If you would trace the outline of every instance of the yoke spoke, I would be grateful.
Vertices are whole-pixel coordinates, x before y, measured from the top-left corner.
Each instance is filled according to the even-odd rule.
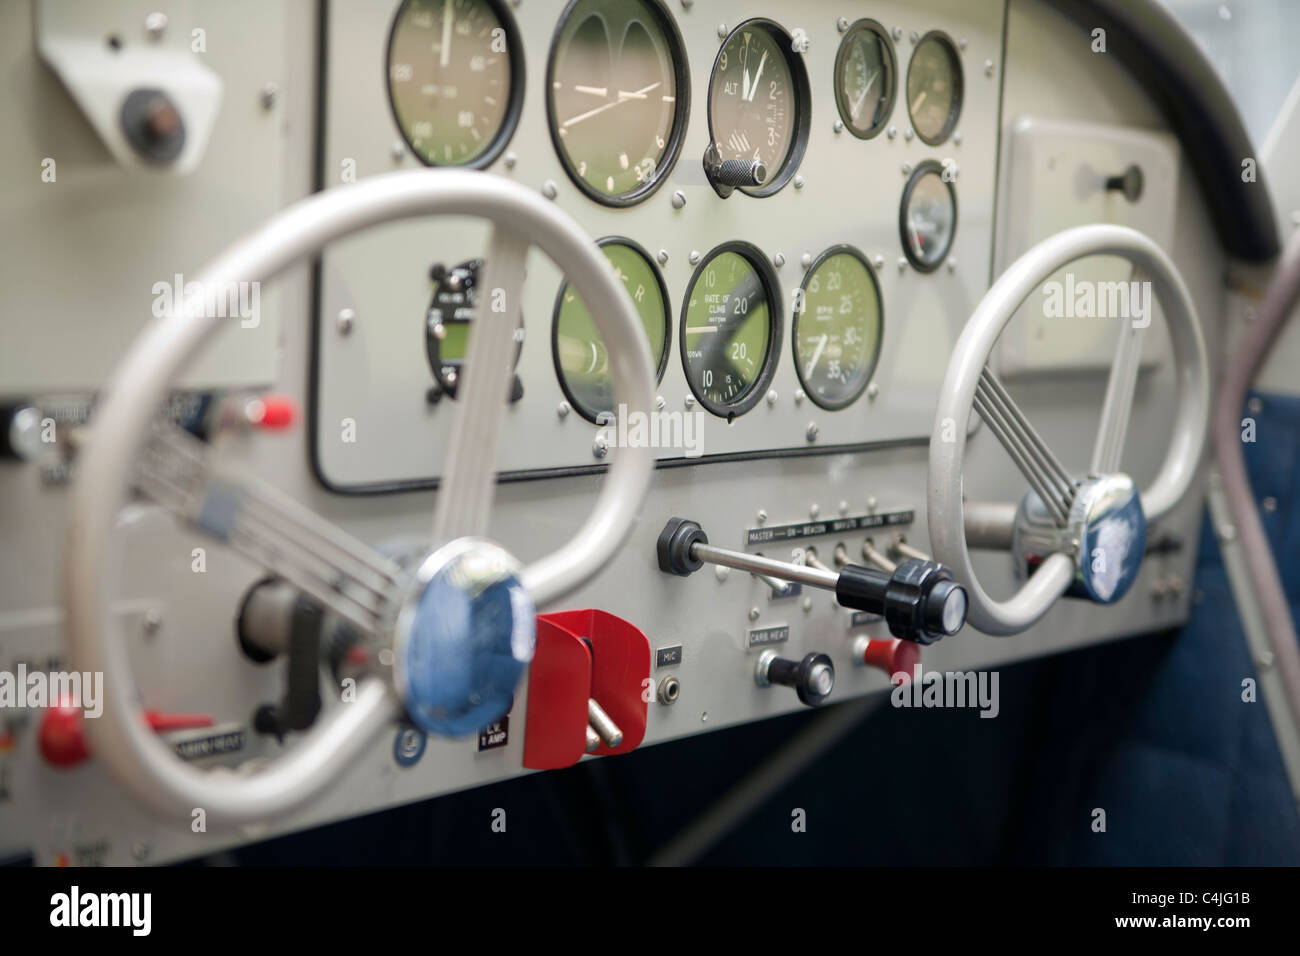
[[[170,422],[159,422],[135,469],[134,482],[139,489],[181,519],[236,550],[308,594],[368,635],[376,633],[400,594],[403,574],[396,564],[268,484],[250,476],[221,475],[213,471],[211,447]]]
[[[495,488],[495,463],[499,436],[511,386],[516,345],[514,336],[519,324],[521,290],[528,244],[506,227],[495,225],[490,239],[476,293],[476,311],[466,357],[457,387],[457,408],[445,461],[453,464],[439,488],[433,526],[435,547],[456,537],[485,534]]]
[[[1035,491],[1059,526],[1066,526],[1075,491],[1075,485],[1062,465],[1033,427],[992,370],[986,365],[982,371],[974,396],[974,404],[976,409]]]
[[[1090,465],[1090,474],[1103,475],[1118,472],[1128,428],[1141,360],[1142,349],[1147,327],[1126,320],[1121,329],[1108,381],[1103,409]],[[1131,282],[1136,285],[1148,280],[1145,274],[1134,268]]]

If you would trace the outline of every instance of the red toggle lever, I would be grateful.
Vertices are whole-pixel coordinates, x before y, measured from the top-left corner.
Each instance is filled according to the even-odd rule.
[[[908,683],[913,679],[915,666],[921,662],[921,646],[913,642],[896,638],[878,639],[859,637],[854,643],[854,655],[865,665],[883,671],[892,681],[895,674],[903,674],[901,683]]]

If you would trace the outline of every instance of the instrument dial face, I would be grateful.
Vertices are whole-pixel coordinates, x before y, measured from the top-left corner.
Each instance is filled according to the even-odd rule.
[[[774,373],[780,332],[779,287],[776,277],[760,250],[746,243],[728,243],[713,250],[694,272],[682,310],[680,336],[684,371],[689,385],[701,405],[718,416],[730,418],[743,413],[756,403]]]
[[[429,165],[482,167],[493,160],[508,140],[518,119],[523,91],[522,49],[514,24],[498,0],[403,0],[394,21],[389,43],[387,75],[391,105],[401,133],[416,156]]]
[[[874,274],[863,254],[849,246],[837,246],[825,251],[808,271],[792,324],[792,337],[796,370],[805,392],[817,405],[830,410],[842,409],[855,401],[866,387],[875,369],[880,351],[882,327],[882,305],[880,291]]]
[[[794,52],[792,37],[772,21],[750,20],[740,25],[728,36],[717,56],[710,81],[708,106],[710,135],[723,161],[740,159],[761,162],[767,169],[767,181],[761,186],[741,189],[750,195],[765,196],[777,191],[794,174],[807,142],[809,85],[802,57]]]
[[[923,37],[917,45],[909,64],[906,93],[912,124],[919,138],[928,145],[940,145],[950,136],[959,119],[963,96],[963,79],[959,56],[951,40],[942,33],[932,32]]]
[[[553,143],[572,180],[591,197],[610,205],[628,205],[645,198],[657,189],[678,156],[689,105],[689,80],[681,37],[659,0],[573,0],[564,12],[554,40],[548,72],[547,105]]]
[[[952,183],[945,180],[942,165],[930,159],[918,165],[905,187],[900,210],[900,226],[902,243],[907,257],[920,272],[933,272],[943,262],[951,248],[955,235],[957,216],[956,194]]]
[[[572,407],[587,420],[600,425],[600,415],[616,411],[608,353],[585,304],[574,288],[567,281],[561,288],[556,305],[552,337],[553,359],[562,388]],[[611,238],[599,242],[632,301],[644,327],[657,374],[660,379],[667,361],[669,339],[669,308],[666,288],[660,275],[646,252],[630,240]]]
[[[878,134],[885,126],[892,111],[896,92],[896,59],[887,31],[875,21],[864,19],[853,24],[842,39],[835,61],[835,88],[837,104],[842,120],[849,131],[859,138],[868,139]]]

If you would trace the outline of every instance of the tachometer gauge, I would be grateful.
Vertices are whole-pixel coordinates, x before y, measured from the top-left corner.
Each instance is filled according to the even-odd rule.
[[[957,204],[955,190],[951,182],[944,179],[942,166],[937,161],[927,160],[917,165],[904,189],[900,211],[901,240],[907,257],[920,272],[932,272],[939,267],[950,250],[955,234],[957,219]]]
[[[660,0],[573,0],[562,14],[552,46],[547,76],[547,109],[553,143],[571,179],[589,196],[607,205],[626,206],[644,199],[658,188],[678,157],[689,107],[689,80],[681,36]]]
[[[483,167],[495,159],[509,139],[518,120],[523,95],[524,69],[522,47],[515,25],[501,0],[403,0],[395,16],[389,41],[387,72],[390,101],[400,132],[416,156],[428,165]]]
[[[829,410],[842,409],[854,402],[866,387],[875,369],[880,352],[882,325],[882,301],[874,272],[861,252],[847,245],[838,245],[824,251],[807,271],[792,322],[792,338],[796,371],[806,394],[818,405]]]
[[[760,185],[742,186],[742,191],[754,196],[767,196],[779,190],[792,176],[804,153],[808,137],[810,88],[806,68],[790,34],[770,20],[754,19],[742,23],[726,38],[717,56],[709,84],[708,116],[711,139],[721,161],[740,160],[762,163],[766,177]]]
[[[614,394],[607,350],[597,331],[585,303],[569,283],[564,282],[556,302],[552,333],[552,351],[557,374],[562,388],[572,407],[587,420],[601,425],[600,415],[614,412]],[[667,291],[659,272],[644,249],[630,240],[610,236],[599,243],[614,267],[616,276],[624,286],[643,324],[659,379],[663,376],[669,349],[669,309]]]
[[[729,419],[750,409],[759,399],[774,373],[781,331],[780,291],[777,277],[761,251],[748,243],[732,242],[717,247],[699,264],[690,282],[681,314],[680,333],[683,367],[690,388],[702,406],[712,413]]]
[[[855,22],[845,33],[836,56],[834,71],[836,100],[841,118],[847,129],[857,138],[868,139],[878,134],[886,125],[895,101],[897,68],[893,47],[885,28],[874,20],[864,19]]]
[[[935,31],[922,36],[913,53],[908,70],[906,95],[913,128],[921,140],[930,145],[938,145],[944,142],[952,132],[959,119],[963,97],[963,78],[959,55],[951,40],[945,34]]]

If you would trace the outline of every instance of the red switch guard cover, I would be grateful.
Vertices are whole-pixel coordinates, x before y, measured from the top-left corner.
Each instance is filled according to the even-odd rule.
[[[616,749],[601,744],[596,755],[623,753],[634,749],[643,741],[647,719],[651,654],[648,638],[631,623],[601,610],[586,609],[538,615],[537,622],[537,644],[529,675],[523,765],[531,769],[554,769],[573,765],[585,754],[588,719],[588,698],[594,698],[623,732],[623,741]]]

